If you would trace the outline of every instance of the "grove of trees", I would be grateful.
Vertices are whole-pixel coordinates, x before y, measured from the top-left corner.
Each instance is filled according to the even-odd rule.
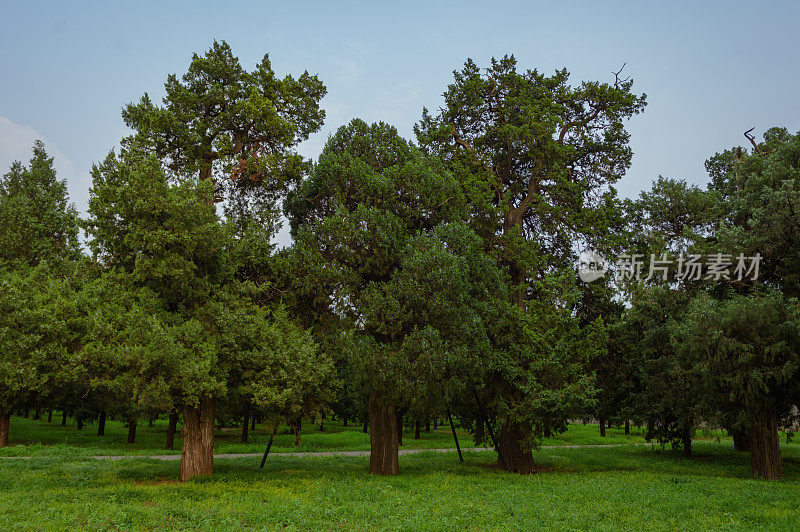
[[[78,422],[97,420],[101,436],[108,416],[125,421],[133,443],[139,417],[163,415],[169,418],[168,450],[180,423],[182,433],[181,480],[213,473],[214,426],[223,421],[242,423],[245,442],[250,421],[288,422],[300,442],[303,420],[334,416],[363,425],[370,438],[370,472],[381,475],[397,474],[404,423],[420,428],[446,414],[497,450],[499,468],[518,473],[533,472],[539,441],[580,418],[598,420],[602,436],[608,423],[645,426],[648,439],[681,446],[689,458],[696,431],[719,428],[731,433],[737,451],[750,452],[753,476],[769,480],[781,478],[779,428],[794,426],[800,396],[800,135],[778,127],[709,158],[705,188],[661,176],[636,199],[621,199],[614,188],[632,162],[626,122],[645,109],[646,99],[619,70],[610,80],[571,84],[566,69],[549,75],[519,67],[513,55],[494,60],[484,69],[469,59],[447,87],[435,114],[423,109],[413,141],[402,137],[392,125],[354,119],[330,136],[316,162],[301,157],[296,147],[323,126],[325,86],[314,74],[278,77],[267,56],[251,71],[245,70],[226,43],[217,41],[205,55],[194,55],[184,76],[168,75],[163,101],[157,105],[147,95],[123,108],[122,118],[133,133],[93,168],[88,213],[81,220],[42,143],[36,142],[29,164],[14,163],[0,183],[0,445],[8,445],[12,413],[58,409]],[[585,249],[606,258],[607,275],[586,281],[575,266]],[[272,242],[285,216],[290,225],[293,245],[279,250]]]

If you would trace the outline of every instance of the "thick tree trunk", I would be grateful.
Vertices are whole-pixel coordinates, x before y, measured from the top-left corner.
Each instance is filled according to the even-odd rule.
[[[380,475],[395,475],[399,473],[397,415],[392,407],[381,404],[373,393],[370,397],[368,409],[371,428],[370,433],[370,473]]]
[[[630,433],[630,422],[629,420],[625,420],[624,427],[624,433],[625,435],[629,435]]]
[[[600,436],[602,437],[606,437],[606,421],[604,417],[600,417],[599,422],[600,432]]]
[[[0,413],[0,449],[8,445],[9,438],[10,424],[10,413]]]
[[[127,443],[130,444],[136,443],[135,442],[137,423],[137,418],[133,417],[128,420],[128,430]]]
[[[180,468],[180,477],[181,481],[202,475],[212,475],[213,469],[214,423],[216,406],[214,398],[203,397],[197,407],[186,406],[183,410],[183,418],[182,437],[183,441]]]
[[[776,416],[774,407],[768,406],[758,411],[751,413],[749,421],[749,446],[751,454],[751,468],[753,476],[767,480],[779,480],[782,476],[782,467]]]
[[[49,409],[48,412],[48,417],[47,421],[48,423],[52,423],[53,414],[53,410],[51,409]]]
[[[101,411],[99,415],[98,422],[98,436],[103,436],[104,434],[105,427],[107,414],[106,411]]]
[[[176,432],[178,419],[178,415],[177,411],[169,414],[165,449],[172,450],[174,446],[174,437]]]
[[[241,438],[241,443],[248,443],[249,435],[248,431],[250,419],[249,420],[250,412],[250,399],[245,399],[243,407],[243,420]]]
[[[498,443],[502,454],[502,461],[498,455],[498,465],[505,468],[507,471],[524,474],[532,472],[534,467],[533,457],[529,442],[530,432],[530,427],[523,424],[506,422],[501,429]]]
[[[749,452],[749,444],[747,432],[739,430],[735,430],[730,432],[733,438],[734,450],[737,452]]]
[[[420,439],[421,427],[421,422],[418,418],[415,422],[414,434],[414,438],[415,440],[419,440]]]
[[[683,453],[685,457],[690,458],[692,455],[692,428],[687,426],[688,427],[684,427],[682,435]]]

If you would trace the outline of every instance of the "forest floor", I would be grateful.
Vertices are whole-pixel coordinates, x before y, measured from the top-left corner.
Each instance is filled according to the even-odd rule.
[[[92,455],[124,455],[126,429],[110,421],[104,437],[97,439],[95,426],[87,426],[79,433],[72,427],[15,417],[12,421],[12,445],[0,453],[33,458],[0,460],[0,529],[86,527],[93,529],[201,528],[205,529],[278,528],[301,529],[505,529],[509,528],[608,529],[800,529],[800,443],[782,444],[784,480],[770,483],[751,479],[748,453],[735,453],[729,440],[712,433],[698,435],[691,460],[669,447],[642,444],[642,433],[635,428],[628,437],[616,428],[600,439],[596,425],[574,425],[534,453],[539,471],[526,477],[497,471],[494,452],[476,450],[464,453],[465,463],[459,463],[456,453],[426,452],[401,456],[399,477],[369,476],[367,456],[303,457],[273,454],[259,471],[259,456],[216,459],[214,476],[179,484],[176,461],[151,460],[135,454],[163,454],[164,422],[140,426],[130,459],[93,461]],[[308,427],[299,451],[360,451],[369,438],[357,427],[343,427],[329,421],[323,433]],[[446,449],[453,445],[447,425],[414,441],[412,432],[404,434],[404,449]],[[238,431],[221,429],[216,451],[220,453],[242,450]],[[263,452],[267,429],[261,426],[244,452]],[[272,451],[294,451],[292,435],[280,430]],[[461,432],[461,445],[472,446],[471,437]],[[42,436],[44,443],[29,444]]]

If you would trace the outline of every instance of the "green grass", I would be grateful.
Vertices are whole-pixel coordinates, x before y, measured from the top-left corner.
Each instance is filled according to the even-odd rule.
[[[87,527],[91,529],[193,528],[212,529],[268,528],[311,529],[520,529],[543,528],[574,529],[748,529],[759,528],[797,530],[800,526],[800,448],[797,444],[784,446],[784,481],[768,483],[750,479],[748,455],[734,452],[728,442],[697,442],[695,459],[684,459],[679,453],[650,446],[637,446],[545,449],[535,453],[541,472],[525,476],[502,473],[491,467],[495,454],[486,452],[465,454],[466,464],[459,463],[454,453],[428,453],[400,457],[401,475],[390,478],[369,476],[365,457],[308,458],[272,457],[260,472],[257,459],[216,460],[214,477],[177,484],[178,463],[140,459],[107,462],[75,457],[41,457],[30,460],[0,459],[0,529]]]
[[[148,427],[146,421],[141,420],[137,428],[136,443],[126,444],[127,428],[117,421],[107,421],[104,436],[97,436],[97,424],[88,424],[79,432],[71,419],[67,427],[61,427],[60,416],[55,415],[52,423],[21,417],[11,417],[10,446],[0,450],[0,456],[32,456],[63,455],[78,456],[109,455],[172,454],[164,450],[167,422],[163,419],[156,420],[153,427]],[[276,452],[369,450],[369,435],[363,433],[360,425],[343,427],[339,421],[327,420],[324,432],[311,422],[303,422],[302,445],[294,447],[294,437],[286,426],[281,427],[272,448]],[[606,438],[600,438],[598,425],[572,424],[567,432],[544,440],[542,445],[585,445],[635,443],[644,441],[641,430],[632,428],[629,436],[620,428],[608,428]],[[241,428],[217,429],[215,437],[215,453],[262,453],[269,436],[269,428],[259,424],[256,430],[250,432],[249,444],[240,443]],[[404,432],[404,449],[455,448],[449,424],[428,433],[422,431],[420,440],[413,440],[413,432]],[[473,447],[473,438],[465,431],[459,428],[458,433],[462,447]],[[180,454],[181,440],[178,432],[172,453]]]

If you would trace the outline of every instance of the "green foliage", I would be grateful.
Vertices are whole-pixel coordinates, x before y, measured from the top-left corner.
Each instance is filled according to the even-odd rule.
[[[0,267],[32,267],[45,260],[54,266],[68,259],[76,259],[79,254],[78,234],[79,220],[75,207],[69,203],[66,182],[57,178],[52,158],[47,155],[43,142],[36,141],[33,148],[33,155],[27,168],[17,161],[0,180],[0,224],[3,228],[0,238]]]

